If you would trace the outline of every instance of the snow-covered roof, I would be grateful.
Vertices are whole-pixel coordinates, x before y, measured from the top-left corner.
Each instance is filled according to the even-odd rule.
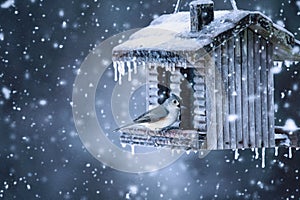
[[[292,33],[281,27],[273,23],[271,19],[259,12],[253,12],[240,10],[214,11],[214,20],[208,25],[204,26],[202,30],[196,33],[190,33],[190,12],[180,12],[173,14],[169,14],[163,15],[156,19],[148,26],[133,34],[128,41],[114,48],[113,53],[113,60],[130,60],[131,58],[138,59],[144,57],[155,59],[162,59],[166,61],[167,57],[177,57],[183,53],[202,52],[206,53],[211,51],[215,47],[220,45],[231,37],[237,34],[243,30],[249,28],[261,35],[265,38],[273,43],[275,47],[274,54],[276,60],[296,60],[300,61],[300,42],[295,39]]]

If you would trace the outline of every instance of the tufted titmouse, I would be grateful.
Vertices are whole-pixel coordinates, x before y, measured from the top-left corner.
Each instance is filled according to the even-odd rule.
[[[116,131],[122,131],[122,129],[127,128],[133,128],[139,126],[143,126],[151,130],[155,131],[159,131],[169,127],[179,120],[180,114],[181,112],[180,101],[179,97],[174,94],[170,94],[172,95],[167,99],[166,99],[164,103],[148,111],[140,116],[134,120],[132,124],[126,125],[122,127],[115,130]]]

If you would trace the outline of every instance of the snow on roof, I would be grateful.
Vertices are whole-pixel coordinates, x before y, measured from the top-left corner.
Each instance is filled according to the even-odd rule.
[[[151,22],[151,24],[133,34],[128,41],[114,48],[113,53],[115,61],[124,56],[130,58],[129,51],[150,51],[181,52],[194,52],[204,48],[207,53],[215,46],[219,45],[234,35],[237,34],[244,29],[253,25],[263,27],[258,34],[263,34],[271,40],[275,38],[276,43],[286,47],[277,54],[287,56],[291,53],[284,53],[284,51],[291,51],[292,47],[292,43],[296,43],[293,35],[285,29],[276,25],[266,16],[259,12],[254,12],[239,10],[228,10],[224,11],[214,11],[214,20],[208,25],[204,26],[202,30],[196,33],[190,33],[190,12],[180,12],[173,14],[169,14],[163,15]],[[229,35],[222,35],[228,31],[232,31]]]
[[[207,4],[213,4],[213,1],[211,0],[199,0],[197,1],[193,1],[189,4],[191,5],[195,5],[198,6],[196,5]]]
[[[114,50],[116,51],[120,50],[143,49],[151,49],[171,51],[175,51],[179,50],[183,51],[187,50],[190,51],[194,51],[211,42],[211,41],[206,38],[198,39],[197,38],[181,37],[183,33],[184,34],[188,34],[190,30],[190,16],[189,12],[179,12],[175,14],[167,14],[160,17],[154,20],[148,27],[144,28],[137,32],[133,34],[127,42],[118,46]],[[214,22],[220,21],[226,14],[231,13],[228,11],[215,11],[215,18]],[[234,27],[234,23],[227,21],[227,22],[222,23],[222,30]],[[217,32],[222,32],[220,25]]]

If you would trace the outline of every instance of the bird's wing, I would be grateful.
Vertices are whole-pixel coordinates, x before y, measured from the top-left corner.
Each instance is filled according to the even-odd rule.
[[[125,125],[113,130],[113,132],[121,131],[123,129],[128,128],[136,124],[132,123],[131,123],[126,125]]]
[[[142,123],[151,122],[155,122],[167,116],[169,112],[161,105],[143,114],[134,120],[134,123]]]

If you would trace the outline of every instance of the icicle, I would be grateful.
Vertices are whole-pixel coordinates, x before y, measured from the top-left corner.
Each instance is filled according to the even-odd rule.
[[[171,63],[167,63],[167,68],[170,73],[172,70],[172,68]]]
[[[153,66],[156,71],[157,71],[158,65],[158,63],[153,63]]]
[[[113,62],[114,74],[114,81],[118,81],[118,66],[116,61]]]
[[[120,86],[122,83],[122,75],[119,71],[118,69],[119,74],[118,72],[119,78],[118,77],[119,83]],[[118,67],[119,69],[119,66]]]
[[[282,67],[283,63],[282,61],[275,61],[274,63],[274,67],[271,68],[272,75],[273,74],[278,74],[282,71]]]
[[[284,61],[285,66],[288,68],[290,68],[290,66],[294,63],[291,61],[286,61],[288,60]]]
[[[204,151],[200,151],[199,153],[202,157],[204,155]]]
[[[133,63],[134,73],[135,74],[137,74],[137,62],[134,61]]]
[[[292,147],[289,147],[289,157],[291,160],[292,156]]]
[[[185,59],[183,62],[183,68],[186,69],[187,69],[187,64]]]
[[[172,67],[172,71],[175,72],[176,71],[175,64],[176,63],[172,63],[171,65]]]
[[[235,160],[238,160],[239,156],[239,154],[238,149],[235,149]]]
[[[132,79],[131,74],[132,70],[131,67],[131,63],[132,62],[128,61],[126,63],[128,70],[128,81],[131,81]]]
[[[279,147],[275,147],[275,154],[276,158],[278,155],[278,151]]]
[[[122,148],[125,148],[126,146],[126,144],[125,143],[121,143]]]
[[[131,145],[131,154],[134,155],[135,153],[135,149],[134,145]]]
[[[162,63],[162,68],[166,69],[164,70],[167,71],[168,71],[168,64],[166,63]]]
[[[261,150],[261,168],[265,168],[266,164],[266,149],[264,146]]]
[[[123,62],[118,62],[118,68],[119,78],[119,82],[120,86],[122,82],[122,76],[126,75],[125,74],[125,63]]]
[[[190,154],[190,150],[187,150],[186,153],[188,156]]]
[[[175,153],[174,149],[171,149],[171,155],[174,156],[174,151]]]
[[[143,60],[142,64],[144,71],[146,68],[146,64]]]
[[[259,157],[259,155],[258,148],[255,148],[255,159],[258,159]]]

